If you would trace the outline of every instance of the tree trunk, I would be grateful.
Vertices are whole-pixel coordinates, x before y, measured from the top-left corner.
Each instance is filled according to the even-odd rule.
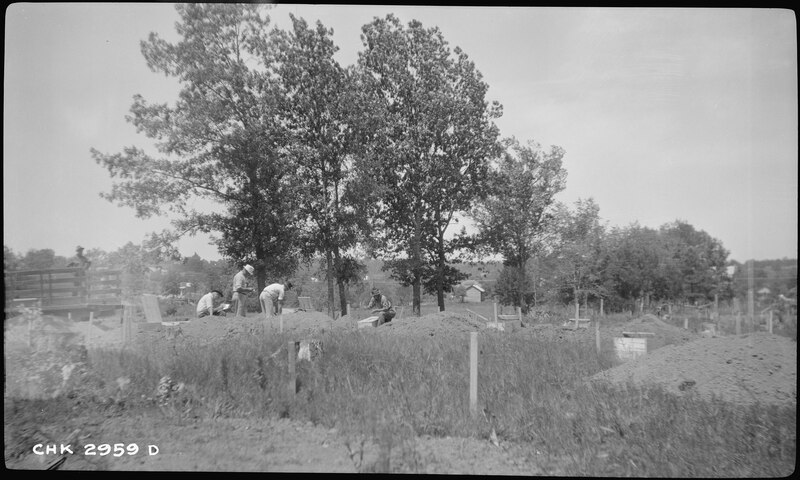
[[[344,283],[342,278],[337,274],[336,282],[338,287],[339,292],[340,306],[340,310],[343,316],[350,313],[347,309],[348,302],[346,292],[346,287]],[[341,255],[338,248],[334,248],[333,252],[335,272],[341,272]]]
[[[580,317],[580,302],[578,294],[578,288],[574,287],[575,305],[576,310],[575,315],[575,319],[579,319]]]
[[[334,283],[335,275],[332,255],[332,251],[326,251],[326,258],[327,265],[326,272],[326,276],[328,299],[328,315],[332,318],[334,317],[335,303]]]
[[[422,207],[418,201],[415,208],[414,235],[412,250],[411,266],[413,270],[412,307],[413,314],[417,316],[421,316],[421,285],[420,268],[422,261],[421,236],[422,212]]]
[[[421,316],[421,279],[416,276],[412,285],[412,308],[413,314],[417,316]]]
[[[438,240],[437,251],[438,249],[437,276],[437,301],[440,312],[445,311],[444,294],[444,279],[443,279],[446,263],[444,248],[444,243],[443,232],[440,232]]]
[[[256,259],[261,260],[258,265],[256,269],[256,279],[257,289],[255,293],[256,297],[261,293],[266,286],[266,272],[265,268],[262,263],[265,259],[264,257],[266,256],[262,247],[258,243],[255,249]],[[259,303],[259,310],[260,308],[260,301]]]
[[[525,259],[520,259],[518,269],[519,267],[518,290],[518,298],[517,305],[521,308],[523,312],[527,312],[527,307],[525,301],[525,294],[524,290],[526,273],[525,271],[527,260]]]

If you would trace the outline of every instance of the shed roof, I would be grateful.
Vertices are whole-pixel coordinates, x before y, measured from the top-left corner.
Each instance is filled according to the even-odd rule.
[[[473,284],[466,288],[466,290],[469,290],[470,288],[474,288],[483,293],[485,293],[485,291],[480,285],[476,284]]]

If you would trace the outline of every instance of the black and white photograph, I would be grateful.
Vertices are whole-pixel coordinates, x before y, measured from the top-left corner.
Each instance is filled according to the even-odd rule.
[[[597,477],[780,478],[796,469],[798,164],[797,18],[785,8],[283,4],[279,3],[20,3],[5,7],[3,158],[4,316],[4,466],[9,470]]]

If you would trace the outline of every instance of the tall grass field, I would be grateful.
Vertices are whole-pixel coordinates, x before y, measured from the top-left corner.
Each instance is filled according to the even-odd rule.
[[[316,362],[298,361],[295,395],[289,391],[287,336],[243,337],[203,346],[181,343],[146,346],[144,351],[91,350],[90,355],[99,388],[115,389],[119,378],[129,379],[123,398],[126,410],[151,411],[178,421],[230,417],[283,417],[335,428],[358,448],[354,439],[368,437],[381,441],[382,461],[361,470],[399,471],[388,459],[415,453],[408,446],[413,438],[420,435],[482,438],[522,445],[527,460],[546,472],[558,472],[571,476],[758,477],[788,476],[794,471],[796,459],[796,408],[758,405],[746,407],[694,397],[675,397],[656,387],[614,386],[586,382],[588,377],[615,364],[616,360],[606,353],[598,355],[593,346],[576,342],[552,342],[538,338],[482,333],[479,342],[478,414],[469,413],[469,335],[459,334],[443,340],[385,336],[333,331],[323,336],[324,353]],[[179,393],[160,403],[154,397],[155,388],[165,374],[185,386]]]

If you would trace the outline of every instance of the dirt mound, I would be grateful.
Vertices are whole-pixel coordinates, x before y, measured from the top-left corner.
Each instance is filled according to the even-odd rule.
[[[439,312],[419,317],[412,316],[394,320],[374,329],[364,329],[365,332],[372,332],[384,335],[397,335],[444,337],[459,333],[467,333],[481,330],[486,327],[484,323],[464,314],[449,312]]]
[[[171,334],[184,341],[201,344],[213,343],[223,339],[246,335],[268,335],[282,333],[301,339],[317,337],[328,331],[336,329],[356,328],[355,322],[340,319],[335,321],[323,313],[317,312],[295,312],[282,315],[282,327],[280,317],[273,317],[268,320],[259,315],[253,315],[246,317],[229,316],[225,317],[206,317],[182,322],[176,327],[162,327],[162,331],[140,332],[137,337],[138,342],[149,342],[166,337],[166,330],[172,330]]]
[[[669,345],[638,359],[595,375],[591,380],[624,383],[630,380],[636,384],[652,383],[664,386],[667,390],[680,395],[695,392],[705,398],[716,396],[731,402],[745,405],[758,402],[764,404],[796,404],[797,383],[797,343],[787,338],[766,333],[755,333],[746,335],[712,338],[702,338],[680,345]]]
[[[652,314],[647,314],[641,317],[636,318],[622,325],[610,326],[607,328],[602,328],[602,319],[601,322],[601,336],[606,338],[613,343],[613,337],[623,337],[622,332],[644,332],[655,334],[647,337],[647,347],[650,352],[668,345],[677,345],[686,343],[702,337],[699,335],[675,326],[668,324]]]

